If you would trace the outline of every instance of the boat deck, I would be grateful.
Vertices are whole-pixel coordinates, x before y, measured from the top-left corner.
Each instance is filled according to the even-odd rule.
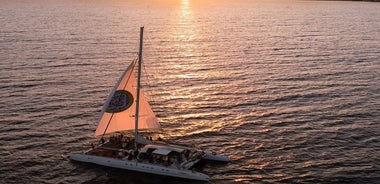
[[[110,158],[122,160],[137,160],[138,162],[145,163],[153,164],[167,167],[170,166],[178,168],[187,169],[191,168],[200,161],[201,152],[187,150],[175,148],[171,149],[162,146],[152,145],[136,144],[139,148],[137,151],[135,148],[135,144],[133,139],[120,137],[115,138],[111,137],[109,141],[95,146],[92,143],[92,149],[86,152],[85,155],[90,155]]]

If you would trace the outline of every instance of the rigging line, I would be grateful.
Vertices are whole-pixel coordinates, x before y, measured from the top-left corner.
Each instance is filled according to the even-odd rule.
[[[148,84],[153,84],[151,78],[153,76],[149,75],[149,73],[147,71],[146,66],[145,64],[141,65],[143,66],[143,73],[145,74],[147,81]],[[147,90],[144,92],[148,93],[149,97],[149,99],[152,99],[154,101],[152,98],[153,96],[152,92],[150,91],[152,90]],[[147,98],[145,94],[144,96]]]
[[[102,135],[101,139],[103,139],[103,138],[105,135],[111,121],[114,114],[115,113],[112,113],[111,118],[109,120],[109,122],[108,122],[106,127]]]
[[[124,85],[123,89],[125,89],[133,73],[133,70],[132,70],[128,77],[128,78],[125,84]],[[137,58],[134,58],[132,62],[133,62],[133,64],[132,68],[134,68],[136,65]]]
[[[146,77],[144,78],[147,79],[146,82],[149,85],[155,84],[151,82],[153,81],[156,81],[154,75],[151,75],[153,74],[147,72],[147,68],[143,59],[142,62],[143,73]],[[152,45],[154,45],[151,38],[151,34],[146,34],[145,38],[145,42],[148,42],[145,44],[146,50],[154,51],[152,49]],[[145,94],[148,94],[143,96],[146,96],[144,97],[149,99],[149,101],[153,102],[157,101],[154,98],[154,96],[152,90],[146,90],[145,93]],[[156,64],[155,62],[154,64]]]

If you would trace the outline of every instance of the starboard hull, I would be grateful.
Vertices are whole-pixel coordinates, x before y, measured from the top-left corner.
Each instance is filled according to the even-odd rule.
[[[184,170],[173,168],[155,165],[153,164],[136,162],[135,160],[130,161],[128,160],[123,160],[106,157],[104,157],[82,154],[72,154],[69,159],[76,161],[89,163],[116,168],[129,170],[134,171],[160,175],[195,180],[205,181],[209,181],[209,177],[205,174],[188,170]]]
[[[216,153],[216,152],[205,150],[203,153],[201,157],[203,160],[207,160],[223,162],[230,162],[230,160],[228,156],[221,154]],[[197,149],[192,147],[184,146],[173,144],[164,144],[150,143],[153,144],[160,145],[164,145],[169,147],[180,148],[188,150],[197,150]]]
[[[228,162],[230,161],[229,157],[221,154],[218,154],[214,152],[208,151],[204,151],[204,154],[202,155],[202,159],[207,160],[217,161],[222,162]]]

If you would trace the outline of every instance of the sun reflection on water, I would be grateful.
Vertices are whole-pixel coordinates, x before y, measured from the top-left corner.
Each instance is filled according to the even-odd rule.
[[[192,43],[197,37],[198,32],[196,31],[198,30],[197,25],[194,21],[193,12],[190,2],[187,0],[182,0],[178,14],[174,20],[176,25],[173,28],[172,34],[174,39],[177,43],[177,47],[181,50],[185,57],[186,56],[192,56],[194,52],[194,48],[197,46]]]
[[[199,40],[201,39],[199,30],[202,25],[195,21],[196,19],[194,10],[195,6],[192,1],[186,0],[182,0],[172,20],[169,36],[169,45],[172,55],[168,57],[165,62],[165,68],[169,71],[178,71],[165,76],[167,78],[172,78],[177,85],[173,89],[169,89],[170,95],[163,97],[167,100],[174,101],[177,99],[186,99],[186,103],[177,103],[173,104],[173,108],[179,111],[170,114],[167,120],[172,124],[181,124],[182,126],[178,127],[177,131],[172,133],[172,136],[179,136],[197,134],[207,131],[212,131],[213,124],[204,118],[214,116],[208,112],[201,112],[197,109],[204,105],[203,99],[205,98],[205,88],[203,82],[198,84],[198,81],[204,81],[208,76],[204,73],[200,72],[204,67],[204,58],[202,58],[202,47],[204,46]],[[189,86],[190,82],[194,85]],[[181,122],[175,122],[180,119]]]

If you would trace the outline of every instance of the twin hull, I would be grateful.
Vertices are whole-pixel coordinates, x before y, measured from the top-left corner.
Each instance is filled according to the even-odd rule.
[[[161,166],[145,163],[141,163],[134,161],[114,159],[112,158],[95,156],[91,155],[81,154],[72,154],[69,159],[82,162],[92,163],[104,166],[129,170],[147,173],[162,175],[188,179],[205,181],[209,181],[209,176],[202,173],[196,172],[189,170],[182,170],[174,168],[167,167]]]
[[[205,150],[207,151],[203,151],[202,158],[202,159],[207,160],[223,162],[229,162],[230,160],[228,156],[222,154],[218,154],[215,152],[211,152],[213,151]],[[174,148],[178,148],[188,150],[197,150],[191,147],[183,146],[172,144],[154,144],[157,145],[161,145]]]
[[[224,162],[228,162],[230,161],[229,157],[221,154],[218,154],[214,152],[208,151],[204,151],[204,156],[203,154],[202,159],[207,160],[215,161]]]

